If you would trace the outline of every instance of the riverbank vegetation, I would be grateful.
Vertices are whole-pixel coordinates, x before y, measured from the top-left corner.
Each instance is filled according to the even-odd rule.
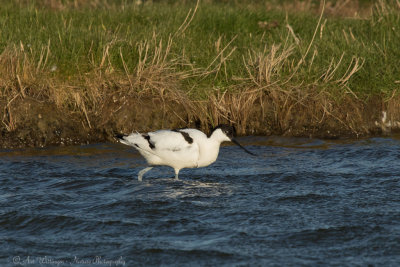
[[[5,147],[78,143],[111,140],[114,133],[191,126],[207,130],[212,124],[233,123],[240,134],[311,136],[334,138],[344,136],[356,137],[390,131],[400,125],[400,64],[400,4],[399,0],[377,1],[272,1],[186,1],[182,0],[170,1],[55,0],[17,0],[0,4],[0,146]]]

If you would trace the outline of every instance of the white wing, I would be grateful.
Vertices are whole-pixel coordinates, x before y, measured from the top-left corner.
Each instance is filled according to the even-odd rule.
[[[200,150],[198,141],[207,138],[202,132],[194,129],[181,129],[179,130],[162,130],[146,133],[133,133],[129,136],[125,136],[121,141],[123,143],[134,147],[145,157],[149,164],[154,165],[166,165],[181,168],[191,168],[199,166]]]
[[[149,142],[153,144],[154,145],[154,149],[158,151],[162,150],[177,151],[184,149],[187,147],[192,145],[193,141],[191,142],[186,141],[184,137],[181,132],[168,130],[158,130],[160,131],[150,132],[148,134],[149,138],[150,136]]]
[[[149,138],[149,142],[155,146],[150,153],[152,153],[161,159],[162,165],[172,165],[179,166],[182,168],[190,168],[198,166],[199,152],[199,147],[197,143],[189,134],[180,130],[173,131],[167,130],[158,130],[160,131],[152,132],[148,133]]]

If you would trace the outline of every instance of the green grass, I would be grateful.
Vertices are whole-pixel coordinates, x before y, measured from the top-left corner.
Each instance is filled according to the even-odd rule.
[[[10,47],[24,48],[35,63],[39,61],[42,50],[49,44],[50,54],[43,71],[58,80],[73,79],[78,80],[88,73],[98,70],[107,46],[109,46],[109,61],[114,73],[125,73],[125,63],[129,74],[133,73],[138,64],[139,56],[138,44],[147,40],[151,45],[150,54],[154,51],[153,35],[158,43],[162,39],[164,49],[169,37],[174,37],[167,62],[179,62],[174,65],[174,71],[187,71],[193,68],[205,69],[210,66],[209,71],[222,62],[220,58],[211,64],[225,46],[233,40],[222,55],[226,56],[234,49],[217,73],[189,78],[180,81],[181,90],[191,90],[192,95],[202,96],[214,88],[230,89],[249,77],[244,63],[248,58],[249,53],[261,53],[267,48],[266,56],[272,45],[281,45],[281,49],[293,45],[294,51],[284,62],[275,80],[284,81],[293,76],[287,85],[296,86],[312,85],[322,89],[336,90],[349,89],[360,95],[379,94],[390,94],[394,89],[399,89],[400,71],[400,18],[399,7],[394,3],[386,3],[387,13],[377,10],[368,18],[347,18],[332,16],[322,17],[323,31],[318,23],[319,14],[315,12],[286,12],[281,9],[268,10],[261,5],[254,7],[249,0],[244,4],[233,4],[226,1],[216,1],[211,4],[201,3],[191,22],[183,33],[176,34],[190,9],[194,10],[195,4],[175,4],[154,3],[139,6],[121,1],[113,4],[109,9],[88,7],[76,9],[69,7],[60,9],[42,8],[32,4],[3,3],[0,7],[0,53]],[[364,64],[344,85],[337,82],[346,72],[354,57]],[[342,60],[329,81],[323,81],[319,78],[326,73],[331,62],[336,65],[343,54]],[[293,73],[296,65],[312,44],[303,64]],[[276,26],[261,28],[259,22],[274,22]],[[299,41],[298,45],[288,30],[287,24],[291,26],[295,35]],[[220,37],[219,52],[215,46]],[[54,73],[50,71],[54,66],[58,67]],[[312,39],[316,29],[316,37]]]

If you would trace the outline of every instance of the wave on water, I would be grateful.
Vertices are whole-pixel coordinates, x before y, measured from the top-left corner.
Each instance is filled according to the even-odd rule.
[[[333,141],[281,138],[247,137],[239,141],[260,156],[247,158],[236,146],[222,146],[217,162],[206,168],[181,170],[179,181],[174,180],[172,168],[158,167],[145,175],[142,182],[137,181],[137,173],[147,165],[135,150],[121,150],[121,146],[110,144],[34,150],[0,151],[0,265],[12,265],[14,260],[26,261],[28,256],[36,260],[45,257],[54,261],[60,260],[80,266],[100,260],[112,262],[116,266],[144,265],[191,266],[230,265],[281,266],[369,266],[396,266],[400,261],[400,229],[398,225],[400,218],[400,170],[396,164],[400,156],[400,140],[388,138],[361,140]]]

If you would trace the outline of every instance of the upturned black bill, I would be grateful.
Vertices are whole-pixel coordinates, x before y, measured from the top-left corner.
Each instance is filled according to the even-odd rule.
[[[251,155],[256,156],[257,156],[257,155],[251,152],[241,145],[237,140],[233,138],[233,139],[230,140],[241,148],[246,152]]]

